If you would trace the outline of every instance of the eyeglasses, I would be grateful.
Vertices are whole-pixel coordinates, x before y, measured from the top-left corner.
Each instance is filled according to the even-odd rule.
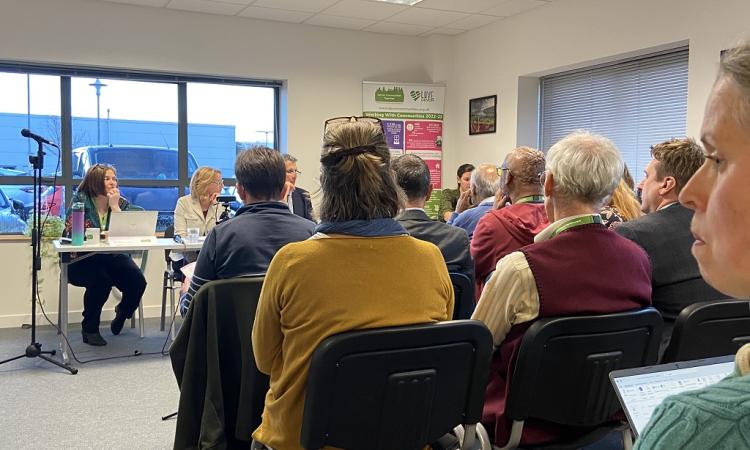
[[[324,124],[324,133],[328,128],[329,126],[338,125],[354,122],[363,122],[379,126],[382,131],[382,124],[380,119],[374,117],[354,116],[350,116],[346,117],[337,117],[326,120]]]
[[[287,169],[286,172],[287,174],[291,174],[295,173],[299,175],[303,174],[302,173],[302,172],[296,169]]]
[[[503,172],[507,171],[511,176],[512,174],[512,173],[510,169],[504,164],[503,165],[497,168],[497,172],[498,176],[502,176],[503,174]]]
[[[544,170],[538,174],[540,185],[544,186],[546,179],[547,170]]]

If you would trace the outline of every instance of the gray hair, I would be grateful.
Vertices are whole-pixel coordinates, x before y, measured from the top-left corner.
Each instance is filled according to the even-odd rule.
[[[489,197],[494,196],[500,184],[500,179],[497,166],[495,164],[485,163],[480,165],[472,173],[470,182],[475,195],[483,199]]]
[[[607,203],[611,195],[618,184],[624,169],[624,164],[618,150],[612,141],[605,137],[585,131],[576,131],[563,138],[552,146],[547,153],[546,162],[546,169],[554,175],[554,193],[564,198],[579,201],[597,208]]]
[[[284,162],[288,162],[295,163],[299,160],[290,154],[286,153],[284,155],[283,153],[283,158]]]
[[[730,79],[739,87],[743,94],[742,98],[737,98],[737,105],[736,118],[738,123],[746,127],[750,127],[750,41],[746,41],[733,48],[728,50],[722,55],[719,72],[719,80],[726,78]]]

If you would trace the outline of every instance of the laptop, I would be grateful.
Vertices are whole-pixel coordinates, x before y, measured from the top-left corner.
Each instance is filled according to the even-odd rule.
[[[610,379],[628,419],[631,428],[637,437],[641,434],[656,407],[660,404],[665,397],[686,391],[699,389],[716,383],[732,373],[734,369],[734,355],[724,356],[691,361],[670,363],[660,365],[612,371],[609,375]]]
[[[155,235],[158,211],[122,211],[116,212],[112,211],[110,215],[108,231],[108,242],[111,244],[135,244],[156,242]]]

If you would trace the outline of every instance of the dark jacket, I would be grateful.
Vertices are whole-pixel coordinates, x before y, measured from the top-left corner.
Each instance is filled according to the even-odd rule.
[[[177,337],[170,349],[170,358],[180,391],[179,406],[175,434],[174,449],[246,449],[250,447],[251,434],[260,424],[269,378],[258,371],[253,354],[251,335],[259,296],[263,282],[263,277],[213,281],[204,285],[196,296]]]
[[[465,274],[472,280],[474,279],[474,265],[469,250],[469,240],[465,230],[432,220],[421,210],[408,210],[401,213],[396,219],[406,230],[410,235],[418,239],[433,243],[440,249],[447,266],[449,272],[455,272]]]
[[[299,187],[295,187],[291,194],[291,196],[293,207],[293,213],[299,216],[312,221],[313,219],[312,214],[313,210],[309,192]]]
[[[653,306],[662,313],[665,319],[673,321],[683,308],[693,303],[724,298],[725,296],[709,286],[701,277],[697,263],[691,252],[694,239],[690,231],[690,223],[694,212],[677,203],[634,220],[622,224],[614,228],[616,232],[641,246],[647,252],[652,264],[652,275],[653,291],[652,296]]]

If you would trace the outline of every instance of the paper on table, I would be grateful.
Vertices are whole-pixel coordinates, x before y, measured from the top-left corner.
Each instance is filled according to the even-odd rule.
[[[196,262],[192,262],[180,268],[180,271],[188,278],[186,279],[191,279],[195,270]]]

